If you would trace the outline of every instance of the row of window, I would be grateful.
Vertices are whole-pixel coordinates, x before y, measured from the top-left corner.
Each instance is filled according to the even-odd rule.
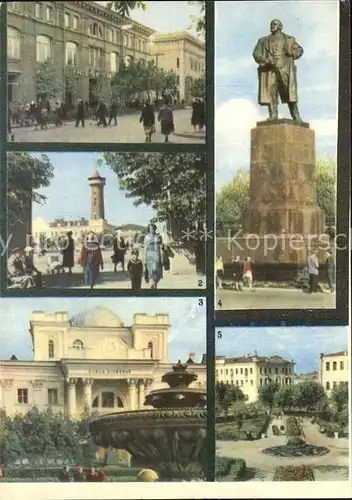
[[[122,399],[113,392],[102,392],[100,395],[96,396],[91,407],[96,408],[123,408],[124,406]],[[47,391],[47,404],[52,405],[57,405],[59,400],[59,394],[58,389],[54,388],[48,388]],[[17,390],[17,404],[29,404],[29,392],[27,388],[21,388]]]
[[[252,380],[231,380],[229,383],[227,380],[226,384],[235,385],[241,387],[242,387],[249,384],[250,386],[254,386],[254,381]],[[291,385],[291,379],[288,378],[281,381],[281,379],[280,378],[276,378],[275,382],[279,385]],[[269,379],[260,379],[260,388],[264,385],[268,384],[273,381]]]
[[[336,361],[335,361],[331,363],[330,362],[326,362],[326,371],[330,371],[331,366],[332,364],[332,369],[333,371],[337,371],[337,365],[338,365]],[[339,368],[340,370],[344,370],[344,361],[340,361],[339,364]]]
[[[41,63],[52,57],[52,46],[51,39],[43,35],[38,35],[36,38],[36,62]],[[19,32],[12,28],[8,28],[8,58],[17,60],[21,58],[20,45],[20,39]],[[104,66],[105,59],[103,50],[99,48],[90,46],[88,49],[88,64],[96,68],[105,69]],[[78,45],[73,42],[66,42],[65,47],[65,64],[69,66],[78,64]],[[110,72],[117,72],[119,69],[119,63],[120,57],[117,52],[110,52]],[[132,59],[130,56],[126,56],[125,60],[125,64],[128,65]]]
[[[192,58],[190,58],[190,69],[193,71],[199,72],[203,72],[204,70],[204,64],[197,60]]]
[[[51,388],[47,389],[47,400],[49,405],[57,405],[58,403],[58,389],[54,389]],[[22,389],[17,389],[17,403],[20,404],[28,404],[29,400],[28,395],[28,391],[27,387]]]
[[[225,375],[229,375],[232,377],[234,376],[234,372],[237,376],[238,374],[245,375],[252,374],[253,374],[253,368],[251,367],[248,372],[248,368],[224,369],[216,370],[216,376],[222,375],[225,371]],[[260,367],[260,374],[271,374],[273,373],[278,374],[280,373],[280,369],[277,367],[275,367],[275,370],[270,367],[269,368],[265,367],[266,368]],[[287,375],[292,373],[292,369],[290,368],[281,368],[281,372],[282,374],[286,374]]]
[[[332,382],[326,382],[326,390],[334,389],[342,382],[338,382],[334,381],[335,382],[330,383]]]
[[[143,39],[131,34],[125,33],[123,39],[124,46],[142,52],[146,52],[146,40]],[[54,14],[53,7],[49,6],[45,6],[38,2],[35,5],[35,17],[40,20],[44,20],[49,23],[54,23]],[[64,14],[64,27],[74,30],[80,30],[80,20],[79,16],[66,12]],[[111,28],[107,28],[106,35],[107,40],[112,43],[118,44],[122,44],[122,35],[121,30]],[[104,39],[104,30],[98,23],[93,22],[89,25],[88,32],[89,36],[95,37],[100,39]],[[11,9],[19,11],[20,9],[19,2],[10,2]]]

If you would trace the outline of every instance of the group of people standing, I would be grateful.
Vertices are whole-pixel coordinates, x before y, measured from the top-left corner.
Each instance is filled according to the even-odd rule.
[[[107,105],[104,99],[100,99],[96,104],[92,106],[92,119],[95,120],[98,127],[102,126],[105,128],[109,126],[114,122],[114,126],[117,126],[117,116],[118,108],[116,100],[112,100],[110,106]],[[76,121],[75,125],[77,128],[81,124],[84,129],[85,126],[85,120],[88,113],[89,107],[88,102],[83,100],[84,99],[79,99],[76,111]]]
[[[157,232],[157,228],[155,224],[149,224],[148,233],[144,239],[144,263],[139,257],[139,249],[131,249],[131,257],[128,262],[127,269],[131,283],[131,289],[136,290],[141,289],[143,277],[146,283],[150,284],[150,289],[156,289],[160,281],[163,277],[163,270],[170,270],[170,260],[174,255],[169,246],[163,244],[162,238]],[[100,271],[104,269],[104,264],[102,251],[95,233],[90,233],[82,245],[80,253],[79,263],[83,270],[85,281],[85,285],[93,289],[96,284],[99,277]],[[122,271],[125,271],[125,257],[128,247],[122,232],[117,229],[113,242],[113,254],[111,258],[114,268],[114,273],[116,273],[118,264],[121,264]],[[71,231],[67,233],[65,247],[62,251],[62,268],[68,268],[70,274],[74,265],[75,243]]]
[[[251,291],[253,288],[252,262],[250,257],[246,257],[243,263],[238,255],[232,263],[233,275],[233,289],[237,291],[243,291],[243,284],[246,283]],[[319,285],[319,262],[316,250],[313,249],[308,256],[306,269],[308,277],[308,289],[309,293],[315,293],[322,291]],[[335,293],[336,270],[335,261],[331,248],[327,252],[327,257],[325,263],[329,289],[331,293]],[[221,289],[223,288],[224,274],[224,264],[222,256],[218,255],[216,265],[216,286]]]
[[[104,472],[101,467],[95,468],[93,467],[89,468],[88,474],[85,476],[84,470],[82,466],[77,466],[72,473],[68,466],[64,466],[59,474],[59,481],[62,482],[106,482],[106,476]]]

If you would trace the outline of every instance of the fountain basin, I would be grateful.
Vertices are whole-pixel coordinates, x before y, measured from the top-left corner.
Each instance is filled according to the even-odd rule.
[[[206,408],[166,408],[113,413],[97,417],[90,422],[90,432],[94,443],[105,448],[112,447],[128,451],[133,456],[133,465],[142,468],[150,468],[156,471],[162,481],[204,479],[206,472]]]

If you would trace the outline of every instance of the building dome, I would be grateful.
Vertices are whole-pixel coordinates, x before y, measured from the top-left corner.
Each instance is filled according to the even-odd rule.
[[[71,318],[71,322],[72,326],[99,327],[112,327],[116,328],[125,326],[123,322],[114,312],[109,309],[104,307],[96,306],[82,311]]]

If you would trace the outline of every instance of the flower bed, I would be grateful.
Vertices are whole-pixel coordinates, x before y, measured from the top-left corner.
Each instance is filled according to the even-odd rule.
[[[236,425],[235,423],[228,423],[224,424],[220,423],[217,423],[216,428],[216,440],[227,440],[231,441],[246,440],[253,440],[260,439],[262,434],[266,432],[270,419],[268,415],[262,415],[254,418],[251,418],[244,421],[240,429]]]
[[[246,474],[246,463],[243,459],[237,458],[232,458],[222,457],[216,459],[215,468],[215,476],[217,481],[237,481]]]
[[[321,456],[326,454],[329,452],[329,448],[307,444],[302,440],[304,444],[289,444],[263,449],[262,453],[274,456],[288,457],[291,458],[306,456]],[[287,442],[290,443],[290,440]]]
[[[304,465],[299,466],[281,466],[276,469],[273,480],[276,481],[314,481],[314,475],[313,471],[311,467]]]

